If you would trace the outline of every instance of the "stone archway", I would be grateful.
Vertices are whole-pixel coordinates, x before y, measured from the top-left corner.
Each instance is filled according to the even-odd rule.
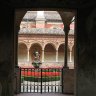
[[[63,67],[64,65],[64,47],[65,49],[64,45],[65,47],[64,43],[62,44],[60,44],[58,50],[58,63],[60,67]]]
[[[72,21],[72,19],[75,15],[75,11],[73,10],[66,10],[56,9],[52,9],[48,8],[50,9],[46,8],[48,9],[44,8],[43,11],[44,10],[48,11],[46,10],[50,11],[49,10],[53,11],[54,10],[58,12],[61,18],[64,25],[65,37],[66,35],[68,39],[68,34],[65,33],[68,33],[70,29],[70,25]],[[30,8],[25,10],[24,9],[22,10],[17,10],[15,13],[16,17],[15,22],[16,25],[14,26],[16,27],[15,30],[16,28],[15,32],[19,32],[18,31],[20,28],[20,24],[22,20],[22,19],[28,10],[32,11],[31,10],[37,11],[37,10],[37,9],[35,9]],[[68,46],[67,45],[65,49],[67,49]],[[67,40],[64,41],[66,41],[65,44],[67,43]],[[43,10],[42,9],[38,9],[38,10],[39,10]],[[65,58],[67,58],[66,55],[65,56]],[[14,38],[17,39],[17,37]],[[17,51],[16,48],[15,51]],[[68,52],[64,53],[66,54]],[[17,41],[16,39],[15,41]],[[67,61],[66,59],[65,61]],[[66,65],[67,65],[67,64],[66,63]]]
[[[58,62],[61,63],[62,66],[64,66],[64,52],[65,48],[64,50],[65,46],[64,43],[62,44],[60,44],[58,50]],[[68,47],[67,51],[67,55],[68,61],[69,63],[70,55],[70,51]]]
[[[64,44],[61,44],[58,49],[58,61],[63,63],[64,66]]]
[[[71,21],[72,19],[75,15],[75,11],[74,10],[68,11],[69,10],[56,9],[48,8],[44,8],[42,9],[48,11],[51,10],[49,11],[53,11],[53,10],[58,12],[62,20],[63,24],[70,26]],[[34,8],[36,9],[29,8],[31,9],[22,10],[18,10],[15,12],[16,16],[16,21],[15,19],[16,25],[17,28],[15,29],[19,30],[21,28],[19,27],[22,20],[22,19],[28,10],[32,11],[31,10],[37,11],[38,10],[43,10],[41,9],[38,9]]]
[[[66,12],[62,12],[62,13],[60,12],[59,11],[61,18],[62,16],[63,23],[65,24],[64,28],[65,26],[65,30],[64,30],[66,34],[66,31],[69,31],[69,26],[71,22],[72,16],[73,18],[73,14],[70,14],[72,12],[69,12],[69,13],[69,17],[68,14]],[[53,50],[55,55],[54,56],[54,60],[56,60],[56,48],[55,51]],[[32,51],[30,47],[30,49],[30,54]],[[17,26],[17,29],[19,29],[19,26]],[[52,49],[54,49],[53,46],[52,47],[51,45]],[[47,46],[46,44],[45,48],[46,50],[46,46]],[[24,15],[26,13],[25,11]],[[63,13],[64,13],[65,14],[61,14]],[[64,16],[65,16],[65,17],[64,18]],[[20,19],[20,18],[19,17],[19,19]],[[19,23],[20,23],[20,22],[19,21]],[[65,41],[66,41],[66,40],[65,39]],[[32,46],[31,45],[31,47],[32,47]],[[50,48],[49,47],[49,49],[50,49]],[[45,51],[45,50],[44,49],[44,51]],[[31,60],[32,62],[32,59]],[[51,60],[51,59],[50,58],[50,60]],[[66,86],[66,88],[67,88],[67,87]],[[65,91],[65,90],[64,89],[64,91]]]
[[[55,45],[53,45],[49,43],[49,44],[46,45],[44,50],[45,52],[45,62],[56,62],[56,50],[54,46]]]

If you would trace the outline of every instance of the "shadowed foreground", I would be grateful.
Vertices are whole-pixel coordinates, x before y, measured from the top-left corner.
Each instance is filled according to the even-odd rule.
[[[43,94],[39,93],[22,93],[14,96],[75,96],[73,95],[66,95],[58,93],[41,93]]]

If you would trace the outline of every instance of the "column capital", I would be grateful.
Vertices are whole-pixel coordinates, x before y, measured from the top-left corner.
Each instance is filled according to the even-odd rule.
[[[69,48],[72,52],[72,49],[74,45],[74,41],[68,41]]]

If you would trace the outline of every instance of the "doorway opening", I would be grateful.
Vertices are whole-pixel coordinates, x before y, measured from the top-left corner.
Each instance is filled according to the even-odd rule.
[[[64,91],[64,79],[66,76],[64,78],[64,74],[65,68],[64,70],[65,55],[65,51],[66,46],[65,42],[64,23],[61,18],[62,14],[60,15],[58,11],[46,11],[42,10],[38,11],[36,10],[34,11],[27,11],[23,17],[22,18],[20,25],[20,29],[18,33],[18,55],[17,53],[18,61],[18,65],[20,69],[20,92],[37,92],[35,93],[42,92],[56,92],[63,93]],[[74,17],[73,17],[70,24],[70,28],[68,36],[68,40],[67,57],[67,62],[68,70],[74,70],[74,30],[75,24]],[[60,13],[63,12],[62,10]],[[21,9],[19,12],[21,11],[22,13]]]

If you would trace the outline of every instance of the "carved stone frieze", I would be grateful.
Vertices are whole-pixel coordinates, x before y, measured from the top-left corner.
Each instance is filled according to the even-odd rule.
[[[21,38],[19,34],[19,40],[18,40],[19,43],[24,43],[29,49],[33,44],[39,44],[42,47],[43,50],[47,44],[51,44],[54,45],[57,51],[60,45],[65,43],[65,40],[63,36],[56,36],[54,35],[54,36],[47,36],[47,35],[43,36],[40,37],[39,35],[33,35],[31,37],[26,37],[26,35],[23,35]],[[71,36],[68,38],[68,45],[70,49],[71,50],[74,44],[74,37],[73,36]],[[38,37],[39,36],[39,37]],[[25,37],[26,37],[26,38]]]

